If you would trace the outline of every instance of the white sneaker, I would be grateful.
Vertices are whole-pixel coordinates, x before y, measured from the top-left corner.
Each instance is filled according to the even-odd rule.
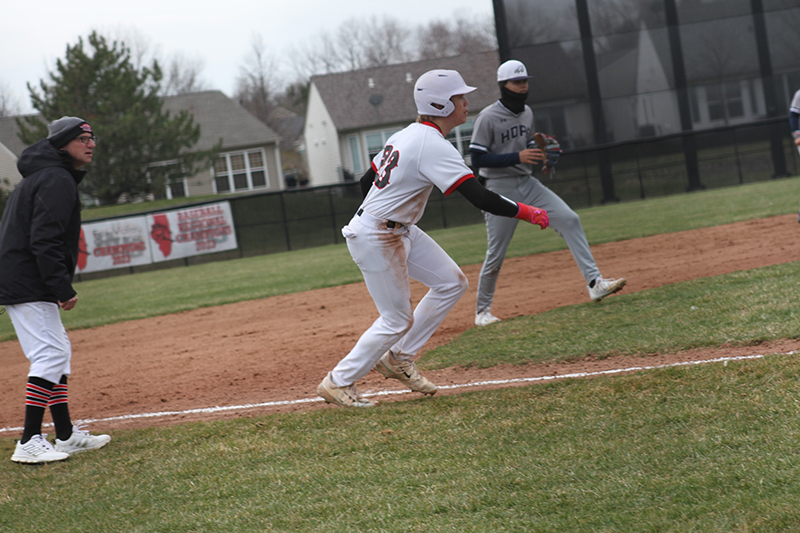
[[[11,460],[18,463],[33,464],[62,461],[69,458],[69,454],[54,450],[53,445],[45,439],[47,435],[36,434],[25,444],[18,442]]]
[[[345,387],[337,387],[330,378],[329,372],[317,388],[317,393],[328,403],[332,403],[344,407],[368,407],[377,406],[376,402],[369,401],[358,393],[355,384]]]
[[[475,321],[475,326],[484,326],[495,323],[502,320],[492,315],[489,310],[485,310],[476,314]]]
[[[606,297],[619,291],[626,285],[626,278],[614,279],[608,279],[598,278],[595,283],[594,287],[587,286],[591,300],[596,302],[600,301]]]
[[[55,445],[55,450],[66,453],[71,455],[79,452],[98,449],[106,445],[112,438],[108,435],[100,435],[94,436],[77,426],[73,426],[73,432],[69,439],[62,441],[56,438]]]
[[[436,394],[438,387],[420,374],[413,360],[398,361],[392,357],[391,351],[387,351],[382,357],[376,365],[375,369],[387,378],[397,379],[407,386],[413,391],[429,395]]]

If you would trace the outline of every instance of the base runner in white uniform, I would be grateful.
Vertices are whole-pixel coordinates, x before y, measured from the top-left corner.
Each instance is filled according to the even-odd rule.
[[[516,201],[536,205],[548,212],[552,227],[566,242],[586,282],[590,298],[596,302],[622,289],[626,283],[625,279],[603,279],[592,254],[578,215],[558,196],[533,176],[533,165],[544,161],[545,154],[536,146],[533,111],[524,103],[527,97],[529,76],[523,63],[510,59],[499,66],[496,79],[500,87],[501,98],[480,112],[475,122],[470,147],[471,160],[474,167],[480,167],[479,174],[485,181],[486,188]],[[499,274],[509,245],[517,226],[517,220],[498,217],[488,211],[485,215],[488,243],[486,256],[479,276],[475,324],[482,327],[501,320],[490,313]],[[552,155],[549,150],[547,163],[551,166],[558,160],[559,148]]]
[[[352,257],[361,270],[367,287],[380,315],[352,349],[319,384],[318,393],[329,403],[347,407],[369,407],[377,404],[358,394],[354,384],[374,367],[386,377],[397,379],[414,391],[432,395],[438,388],[419,373],[413,359],[468,288],[467,279],[459,267],[436,242],[417,226],[434,186],[447,195],[456,190],[478,208],[501,216],[522,219],[546,229],[548,222],[547,213],[543,210],[503,198],[480,185],[459,153],[445,137],[454,127],[465,123],[468,113],[468,102],[465,95],[475,89],[466,85],[460,74],[452,70],[433,70],[422,75],[415,84],[414,97],[419,117],[417,122],[390,137],[381,153],[377,154],[360,182],[365,198],[353,219],[342,230]],[[419,281],[430,288],[414,310],[411,303],[410,278]]]

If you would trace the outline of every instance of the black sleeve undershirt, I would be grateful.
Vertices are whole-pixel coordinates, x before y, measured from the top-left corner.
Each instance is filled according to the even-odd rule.
[[[519,211],[517,204],[487,189],[480,184],[477,179],[473,177],[468,179],[455,189],[476,207],[482,210],[498,216],[502,216],[512,218],[516,216]],[[376,174],[374,170],[370,167],[365,173],[360,180],[362,198],[366,197],[374,181]]]
[[[365,173],[360,180],[360,186],[362,194],[362,199],[366,197],[373,183],[376,173],[371,166]]]
[[[514,202],[501,196],[494,192],[487,189],[480,184],[477,179],[473,177],[466,180],[455,189],[460,193],[471,203],[476,207],[491,214],[513,218],[519,213],[519,206]]]

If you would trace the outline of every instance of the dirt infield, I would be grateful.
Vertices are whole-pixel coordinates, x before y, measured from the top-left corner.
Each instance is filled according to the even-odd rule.
[[[70,381],[71,410],[74,419],[97,419],[125,415],[309,398],[316,398],[316,386],[378,315],[363,283],[341,286],[69,332],[73,346],[73,376]],[[692,279],[800,260],[799,224],[794,214],[716,227],[592,246],[603,275],[629,279],[623,294]],[[540,313],[556,307],[589,301],[586,291],[570,252],[564,251],[506,260],[492,311],[501,318]],[[800,350],[800,341],[785,341],[754,347],[701,350],[661,356],[617,358],[551,365],[502,366],[483,370],[457,368],[425,373],[439,385],[494,379],[555,375],[737,355],[759,354]],[[28,364],[16,341],[0,343],[0,428],[21,426],[24,412],[23,398]],[[270,412],[324,408],[320,402],[264,408],[253,408],[210,414],[177,415],[94,423],[93,430],[150,426],[213,418],[260,415]],[[473,325],[476,283],[480,264],[463,268],[472,286],[428,344],[428,348],[447,342]],[[374,372],[359,383],[360,390],[402,389]],[[424,294],[424,286],[414,284],[415,302]],[[16,432],[0,432],[0,437],[17,436]]]

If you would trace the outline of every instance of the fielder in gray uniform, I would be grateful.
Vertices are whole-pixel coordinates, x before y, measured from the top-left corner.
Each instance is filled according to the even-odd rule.
[[[626,279],[604,279],[595,262],[578,216],[562,199],[533,176],[533,165],[544,163],[543,169],[546,173],[558,160],[560,149],[557,142],[550,136],[546,152],[539,148],[534,140],[534,118],[532,110],[526,104],[529,78],[526,68],[520,61],[510,60],[499,66],[497,78],[502,98],[481,111],[475,122],[470,148],[473,167],[480,167],[479,175],[486,180],[485,187],[509,199],[542,208],[548,213],[552,227],[566,242],[586,282],[590,298],[595,302],[623,289]],[[491,314],[491,307],[500,270],[518,221],[485,213],[488,240],[487,253],[479,277],[475,324],[481,327],[501,320]]]
[[[790,127],[794,138],[794,142],[799,152],[800,152],[800,89],[795,93],[790,106],[789,115]],[[800,222],[800,214],[798,214],[798,222]]]

